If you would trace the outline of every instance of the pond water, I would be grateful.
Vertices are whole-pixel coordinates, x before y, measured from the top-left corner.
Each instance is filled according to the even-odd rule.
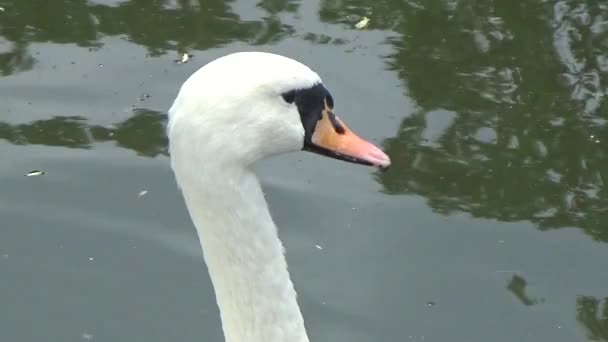
[[[358,133],[384,146],[395,165],[385,173],[304,153],[281,156],[256,165],[287,251],[288,260],[312,341],[608,341],[608,194],[605,184],[608,179],[608,3],[600,0],[491,1],[455,0],[301,1],[139,0],[0,0],[0,323],[0,341],[223,341],[219,316],[197,238],[169,166],[164,128],[166,113],[182,82],[196,69],[215,58],[234,51],[259,50],[287,55],[315,68],[333,94],[339,115]],[[193,55],[187,64],[175,62],[184,51]],[[371,19],[364,29],[354,27],[364,16]],[[44,171],[41,176],[25,177],[32,170]]]

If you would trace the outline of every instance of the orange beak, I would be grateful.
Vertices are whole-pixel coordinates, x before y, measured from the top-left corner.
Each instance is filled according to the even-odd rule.
[[[305,145],[304,149],[313,152],[328,156],[333,158],[355,163],[374,166],[384,169],[388,168],[391,163],[390,158],[381,150],[373,144],[361,138],[354,133],[334,114],[332,110],[325,100],[325,107],[320,118],[316,123],[315,127],[309,142]]]

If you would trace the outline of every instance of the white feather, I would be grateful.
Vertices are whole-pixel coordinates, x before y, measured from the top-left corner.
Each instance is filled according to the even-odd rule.
[[[303,144],[304,131],[297,108],[282,99],[281,94],[289,90],[307,88],[321,81],[318,75],[302,64],[286,57],[260,52],[245,52],[230,55],[217,59],[198,70],[184,83],[169,113],[168,133],[170,141],[171,164],[197,231],[215,291],[226,342],[303,342],[308,341],[303,319],[296,300],[296,294],[288,272],[284,252],[258,180],[249,167],[254,161],[279,153],[300,150]]]

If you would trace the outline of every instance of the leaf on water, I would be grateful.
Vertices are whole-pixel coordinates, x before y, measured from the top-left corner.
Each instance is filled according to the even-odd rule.
[[[355,24],[355,28],[360,30],[361,29],[365,28],[369,23],[370,22],[370,18],[364,16],[359,22]]]
[[[176,63],[180,64],[184,64],[188,62],[193,56],[192,54],[186,53],[181,53],[179,59],[175,60]]]
[[[33,170],[24,175],[26,176],[29,177],[39,176],[44,175],[44,172],[39,170]]]

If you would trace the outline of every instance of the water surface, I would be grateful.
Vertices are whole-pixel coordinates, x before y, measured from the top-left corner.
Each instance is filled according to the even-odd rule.
[[[393,159],[393,169],[384,173],[303,153],[281,156],[256,166],[288,252],[288,259],[312,341],[608,341],[608,194],[604,185],[608,176],[608,100],[608,5],[601,0],[495,1],[448,0],[416,1],[306,1],[288,0],[236,1],[0,0],[0,276],[0,341],[222,341],[221,328],[213,294],[197,240],[169,166],[164,131],[166,112],[183,81],[196,69],[220,55],[243,50],[261,50],[287,55],[308,64],[321,75],[336,100],[338,114],[356,131],[384,146]],[[194,55],[186,65],[174,62],[183,51]],[[365,15],[372,20],[360,31],[353,27]],[[32,169],[46,172],[40,177],[23,177]]]

